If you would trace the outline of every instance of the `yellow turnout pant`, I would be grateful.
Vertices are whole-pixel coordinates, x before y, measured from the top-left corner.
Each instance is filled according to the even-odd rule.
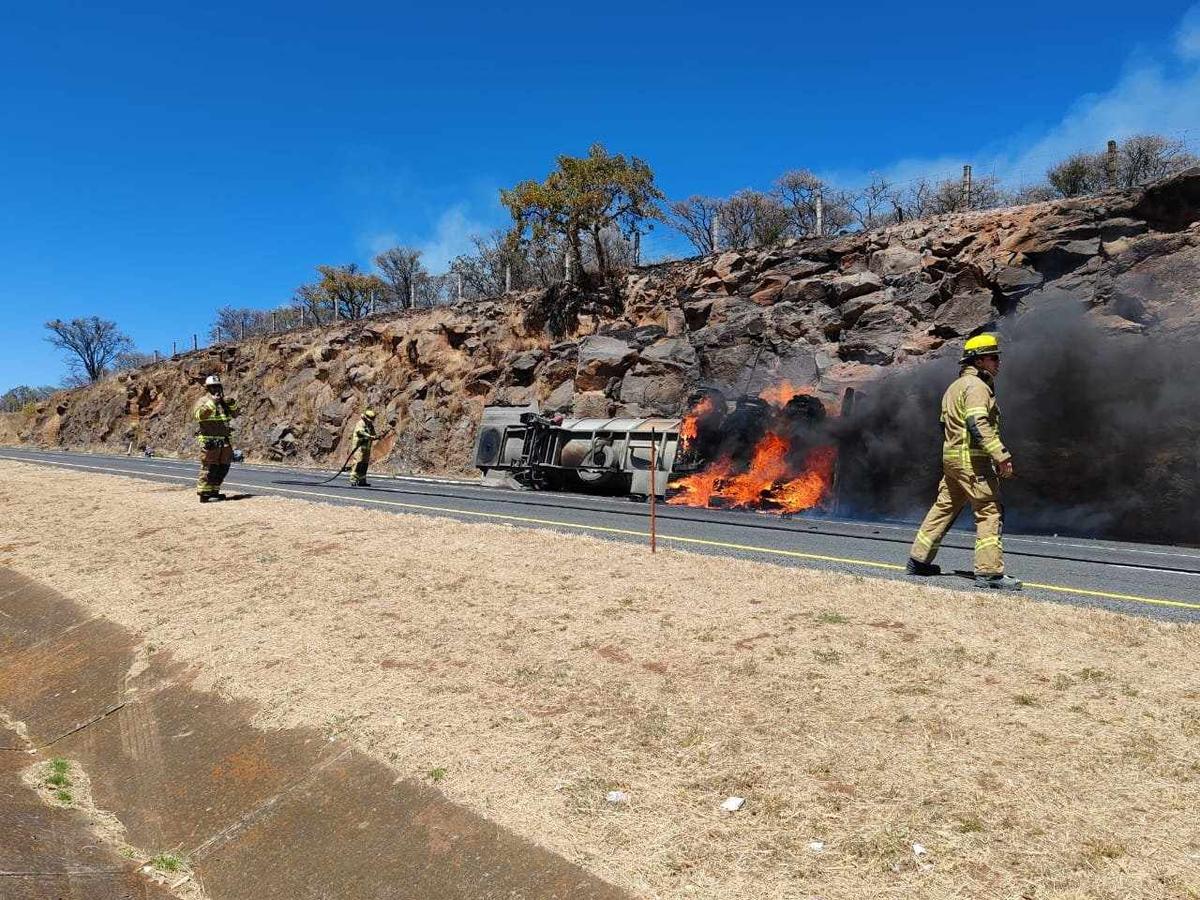
[[[1002,539],[1002,507],[999,501],[999,480],[989,459],[971,459],[965,468],[959,459],[946,458],[943,462],[943,473],[937,497],[918,530],[910,555],[920,562],[933,562],[943,538],[963,508],[968,504],[972,507],[976,524],[976,538],[974,554],[974,572],[981,575],[1002,574],[1004,570]]]
[[[371,456],[371,448],[369,444],[368,445],[359,447],[355,452],[353,459],[354,464],[350,480],[352,484],[360,484],[365,483]]]
[[[213,439],[201,442],[202,447],[200,469],[197,484],[197,494],[217,494],[229,471],[233,456],[233,449],[228,439]]]

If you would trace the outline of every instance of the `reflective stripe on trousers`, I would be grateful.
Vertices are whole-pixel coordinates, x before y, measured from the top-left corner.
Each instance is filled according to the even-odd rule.
[[[918,530],[910,552],[911,557],[921,562],[932,562],[945,535],[963,508],[968,505],[972,507],[976,524],[976,539],[973,570],[978,574],[999,574],[1003,572],[1002,513],[999,501],[999,482],[988,461],[972,460],[967,456],[967,465],[962,465],[959,458],[945,458],[937,497]]]

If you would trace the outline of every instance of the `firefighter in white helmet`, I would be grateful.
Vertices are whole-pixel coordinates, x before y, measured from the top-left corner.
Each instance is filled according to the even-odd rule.
[[[233,457],[231,420],[239,414],[236,400],[225,398],[221,381],[217,375],[209,375],[204,382],[205,394],[194,407],[193,416],[197,429],[198,440],[201,446],[201,466],[197,484],[197,492],[201,503],[225,499],[219,488],[228,473]]]
[[[999,497],[999,479],[1014,477],[1012,458],[1000,437],[1000,417],[994,394],[994,380],[1000,368],[1000,348],[996,334],[984,333],[968,339],[964,344],[960,375],[942,396],[941,421],[944,436],[942,476],[937,497],[916,534],[906,569],[908,575],[940,575],[940,568],[932,563],[943,538],[964,506],[971,505],[977,526],[974,556],[975,584],[984,589],[1021,590],[1021,581],[1004,574],[1002,538],[1003,509]]]

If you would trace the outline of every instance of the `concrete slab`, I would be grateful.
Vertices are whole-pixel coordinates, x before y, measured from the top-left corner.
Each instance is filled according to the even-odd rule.
[[[129,872],[110,874],[89,873],[70,875],[0,876],[0,897],[4,900],[175,900],[174,894],[138,874]]]
[[[263,731],[248,724],[255,707],[190,689],[183,674],[163,655],[157,655],[154,665],[131,683],[126,703],[120,710],[57,744],[54,752],[78,761],[91,777],[96,805],[113,812],[126,827],[130,844],[152,850],[180,847],[187,855],[213,836],[235,824],[328,761],[349,750],[347,745],[310,730]],[[183,680],[163,683],[164,675]]]
[[[136,642],[134,635],[106,620],[86,619],[59,630],[71,610],[67,601],[45,594],[18,625],[0,618],[0,630],[24,648],[0,657],[0,709],[26,724],[33,743],[76,762],[88,773],[96,806],[114,813],[126,827],[128,842],[147,851],[181,850],[190,857],[211,898],[286,900],[302,897],[475,900],[613,900],[627,896],[565,860],[454,804],[428,785],[397,781],[393,771],[312,729],[265,731],[251,724],[256,707],[192,689],[193,673],[160,652],[142,674],[128,680]],[[16,788],[0,787],[0,826],[18,822],[22,838],[0,854],[0,898],[152,898],[154,888],[103,857],[103,850],[46,813],[70,813],[32,805]],[[20,736],[0,728],[0,759],[0,786],[30,761]],[[51,635],[30,644],[28,638],[46,631]],[[12,596],[32,596],[29,584]]]
[[[74,809],[49,807],[20,778],[20,771],[39,760],[29,753],[0,752],[0,880],[0,898],[7,900],[49,900],[53,898],[97,900],[124,898],[131,900],[165,900],[171,896],[167,891],[143,877],[134,862],[120,857],[112,848],[102,845],[91,832],[83,815]],[[8,730],[8,741],[21,741],[19,736]]]
[[[388,768],[356,753],[343,758],[285,796],[219,845],[207,850],[194,862],[212,896],[237,900],[291,900],[301,897],[407,900],[616,900],[628,895],[585,873],[582,869],[451,802],[433,788],[409,781],[398,782]]]
[[[105,620],[93,619],[0,660],[0,704],[14,719],[24,722],[32,742],[40,749],[118,707],[123,699],[123,684],[133,658],[134,637],[123,628]]]
[[[109,856],[91,840],[80,841],[78,824],[69,822],[66,810],[56,810],[43,803],[37,795],[20,780],[19,772],[37,762],[38,758],[27,753],[0,752],[0,819],[3,838],[0,842],[0,873],[119,871],[123,866],[106,864]],[[21,741],[18,736],[9,732],[10,741]],[[0,881],[0,897],[6,897],[3,886]]]
[[[18,652],[38,642],[55,636],[87,619],[90,615],[81,607],[35,581],[8,569],[0,568],[0,658]]]

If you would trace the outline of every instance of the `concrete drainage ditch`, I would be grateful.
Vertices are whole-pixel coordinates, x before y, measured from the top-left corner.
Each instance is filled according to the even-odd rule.
[[[0,707],[14,727],[0,727],[0,821],[7,825],[0,846],[0,897],[27,900],[46,897],[159,899],[172,895],[140,874],[139,864],[98,843],[82,814],[46,805],[19,777],[33,756],[67,758],[87,773],[95,805],[121,821],[128,844],[150,852],[169,848],[187,861],[210,900],[268,900],[388,898],[487,900],[614,900],[628,896],[567,861],[453,803],[432,787],[404,779],[343,741],[306,729],[266,731],[250,725],[255,707],[191,688],[194,672],[161,651],[130,678],[138,641],[129,631],[86,610],[46,586],[0,568]]]

